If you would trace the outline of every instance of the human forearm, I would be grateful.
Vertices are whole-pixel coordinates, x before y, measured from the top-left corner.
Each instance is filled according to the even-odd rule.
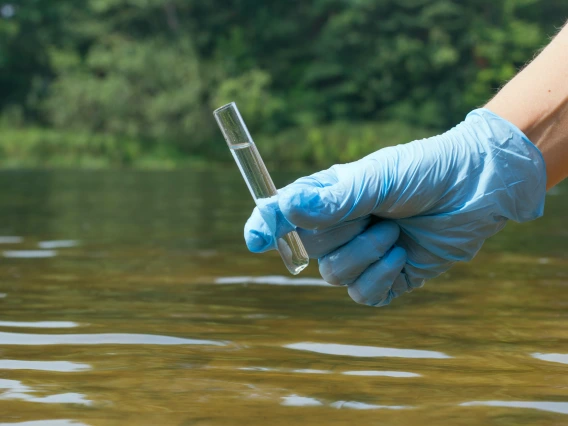
[[[524,69],[506,85],[499,92],[485,107],[514,124],[524,132],[527,136],[541,151],[545,159],[547,171],[547,188],[550,188],[568,176],[568,26],[565,26],[552,42]]]

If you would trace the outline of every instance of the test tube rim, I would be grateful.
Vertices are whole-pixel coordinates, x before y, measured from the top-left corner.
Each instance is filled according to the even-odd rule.
[[[222,133],[226,142],[230,149],[243,146],[250,144],[254,144],[252,137],[236,104],[237,103],[233,101],[214,110],[213,114]],[[234,132],[228,131],[229,127],[225,126],[223,117],[225,114],[229,116],[234,115],[236,119],[236,123],[239,130],[238,132]]]
[[[216,114],[222,111],[231,107],[235,107],[235,108],[238,112],[238,108],[236,106],[236,102],[233,101],[218,108],[213,111],[213,114]]]

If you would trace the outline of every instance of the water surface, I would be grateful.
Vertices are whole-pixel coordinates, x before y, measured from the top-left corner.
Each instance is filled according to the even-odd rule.
[[[344,288],[329,287],[318,277],[316,264],[297,277],[288,276],[278,254],[250,255],[242,241],[242,227],[253,204],[236,170],[211,174],[191,172],[2,172],[0,180],[0,425],[58,426],[85,425],[351,425],[355,422],[376,425],[568,425],[568,185],[548,195],[545,218],[525,225],[509,224],[504,232],[489,240],[475,261],[460,266],[386,308],[367,308],[351,302]],[[291,181],[296,175],[277,175],[279,185]]]

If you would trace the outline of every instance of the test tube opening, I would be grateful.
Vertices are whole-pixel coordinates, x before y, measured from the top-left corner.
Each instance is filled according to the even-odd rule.
[[[213,111],[213,115],[214,113],[215,115],[220,113],[224,110],[231,108],[236,108],[236,104],[235,102],[231,102],[218,108]]]
[[[253,143],[253,141],[246,125],[239,111],[235,102],[232,102],[216,109],[213,113],[215,118],[229,147],[234,148]]]

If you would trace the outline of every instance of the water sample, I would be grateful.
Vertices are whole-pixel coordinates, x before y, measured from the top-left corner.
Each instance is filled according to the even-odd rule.
[[[257,205],[261,205],[264,199],[277,195],[277,190],[238,110],[236,104],[232,102],[215,110],[214,115],[234,158]],[[309,264],[309,258],[297,232],[293,231],[276,240],[278,250],[289,272],[294,275],[299,273]]]

